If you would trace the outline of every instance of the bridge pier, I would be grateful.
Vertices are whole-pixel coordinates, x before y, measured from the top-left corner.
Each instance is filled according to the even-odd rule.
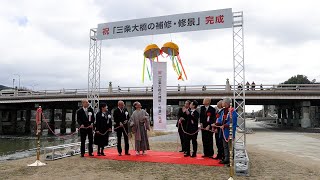
[[[52,133],[56,131],[55,130],[55,120],[54,122],[55,109],[54,108],[50,109],[50,115],[49,126],[52,131],[54,131],[52,132],[49,130],[48,131],[48,135],[52,135],[54,134]]]
[[[75,132],[76,130],[76,112],[77,110],[76,109],[72,109],[72,119],[71,128],[71,132]]]
[[[319,127],[319,123],[317,115],[319,115],[319,111],[317,106],[310,106],[310,116],[311,126],[314,127]]]
[[[277,116],[278,114],[276,121],[277,126],[279,123],[280,125],[281,113],[281,109],[279,106],[277,109]]]
[[[300,109],[301,108],[297,107],[294,109],[294,121],[293,126],[296,127],[300,127]]]
[[[11,117],[12,127],[12,133],[15,134],[17,133],[17,110],[13,110],[9,113],[11,113]]]
[[[9,122],[10,120],[10,113],[8,110],[3,112],[3,116],[2,117],[4,118],[2,118],[4,122]],[[3,134],[7,134],[10,133],[10,129],[4,124],[6,123],[3,123],[3,129],[2,127]]]
[[[4,134],[3,133],[2,126],[2,111],[0,111],[0,135]]]
[[[24,112],[26,111],[22,110],[16,110],[17,116],[16,132],[18,134],[24,134],[25,129],[24,116]]]
[[[288,108],[288,115],[287,122],[287,126],[293,126],[292,119],[293,121],[293,109],[292,108]]]
[[[266,115],[268,112],[268,107],[265,105],[263,105],[262,112],[262,118],[266,118],[267,116]]]
[[[29,109],[27,110],[26,111],[26,115],[25,130],[25,134],[30,134],[31,132],[31,110]]]
[[[287,112],[285,108],[282,108],[281,111],[281,126],[285,126],[286,125],[285,120],[286,118],[287,120]]]
[[[64,107],[62,110],[61,123],[60,128],[60,132],[61,134],[65,134],[66,132],[66,110]]]
[[[310,105],[311,105],[310,101],[303,101],[302,104],[302,112],[301,127],[304,128],[309,128],[311,127],[310,112]]]

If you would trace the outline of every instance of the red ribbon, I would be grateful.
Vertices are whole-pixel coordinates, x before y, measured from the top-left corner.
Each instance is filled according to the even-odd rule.
[[[43,108],[39,107],[36,112],[36,123],[38,126],[41,122],[42,110],[42,109]]]
[[[223,118],[225,121],[227,117],[227,115],[224,115]]]
[[[186,78],[186,81],[188,79],[184,68],[182,64],[182,63],[181,59],[179,55],[177,55],[178,61],[180,64],[183,72]],[[181,72],[181,74],[182,74],[182,73]]]

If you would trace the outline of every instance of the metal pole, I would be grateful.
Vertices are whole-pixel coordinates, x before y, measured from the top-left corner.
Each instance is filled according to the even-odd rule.
[[[233,12],[233,25],[232,29],[233,33],[233,68],[234,84],[233,82],[234,87],[233,91],[234,105],[234,110],[237,114],[238,118],[237,120],[237,124],[233,124],[233,126],[237,126],[242,133],[240,133],[233,139],[229,141],[233,142],[228,146],[233,148],[229,150],[234,152],[235,143],[244,144],[244,149],[246,146],[246,137],[245,114],[245,89],[246,91],[245,82],[245,75],[244,52],[244,42],[243,19],[243,11],[239,12]],[[237,168],[234,163],[233,159],[231,160],[231,156],[233,157],[233,154],[230,154],[230,171]],[[238,83],[241,87],[239,88],[235,88]],[[230,172],[230,176],[235,172]],[[230,128],[231,135],[233,133]],[[233,179],[231,176],[229,179]]]
[[[244,56],[243,23],[243,12],[234,12],[233,15],[233,65],[234,73],[233,71],[234,79],[234,88],[233,90],[234,106],[233,106],[238,114],[238,122],[237,127],[244,133],[242,134],[238,134],[240,135],[235,138],[235,142],[241,142],[246,143],[245,122],[245,71]],[[236,84],[240,84],[242,88],[239,89],[235,88]]]
[[[229,142],[228,140],[229,152],[230,170],[230,176],[228,180],[233,180],[234,172],[233,155],[233,127],[232,110],[232,103],[230,103],[229,112],[230,123],[229,128]]]
[[[102,42],[97,40],[96,35],[98,30],[94,29],[90,29],[90,37],[89,58],[88,79],[88,90],[87,97],[90,102],[91,106],[95,111],[95,113],[98,109],[99,103],[100,81],[100,77],[101,57],[101,50]]]
[[[18,89],[20,89],[21,88],[20,83],[21,76],[19,74],[15,74],[13,75],[18,76]]]

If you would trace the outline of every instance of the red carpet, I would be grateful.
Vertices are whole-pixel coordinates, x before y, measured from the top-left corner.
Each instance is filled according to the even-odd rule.
[[[149,162],[161,163],[176,164],[190,164],[206,166],[224,166],[218,163],[220,161],[207,158],[202,158],[201,156],[203,155],[198,154],[197,157],[193,158],[189,157],[184,157],[183,154],[184,153],[174,152],[150,151],[149,152],[148,150],[146,155],[141,155],[137,156],[134,151],[130,151],[131,155],[129,156],[124,155],[120,156],[118,156],[117,150],[114,148],[109,148],[111,149],[106,149],[105,152],[106,156],[97,156],[95,151],[94,155],[96,156],[89,158],[106,159],[112,160],[127,161]]]

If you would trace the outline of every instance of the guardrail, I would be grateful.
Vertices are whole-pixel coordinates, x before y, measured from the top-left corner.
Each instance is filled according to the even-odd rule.
[[[181,86],[167,86],[167,92],[189,92],[214,91],[218,91],[222,92],[227,90],[228,91],[233,91],[235,87],[237,91],[238,90],[242,90],[244,87],[246,91],[272,91],[276,92],[287,91],[320,91],[320,84],[282,84],[278,85],[258,85],[252,86],[252,85],[241,87],[243,86],[236,86],[230,85],[230,88],[226,88],[226,85],[203,85]],[[55,96],[60,95],[58,96],[69,95],[67,96],[74,95],[87,95],[87,89],[61,89],[59,90],[48,90],[30,91],[6,90],[0,91],[0,98],[3,97],[13,96],[15,97],[38,96]],[[143,87],[132,87],[100,88],[100,94],[124,94],[133,93],[131,94],[138,93],[150,93],[154,90],[152,86],[147,86]]]

